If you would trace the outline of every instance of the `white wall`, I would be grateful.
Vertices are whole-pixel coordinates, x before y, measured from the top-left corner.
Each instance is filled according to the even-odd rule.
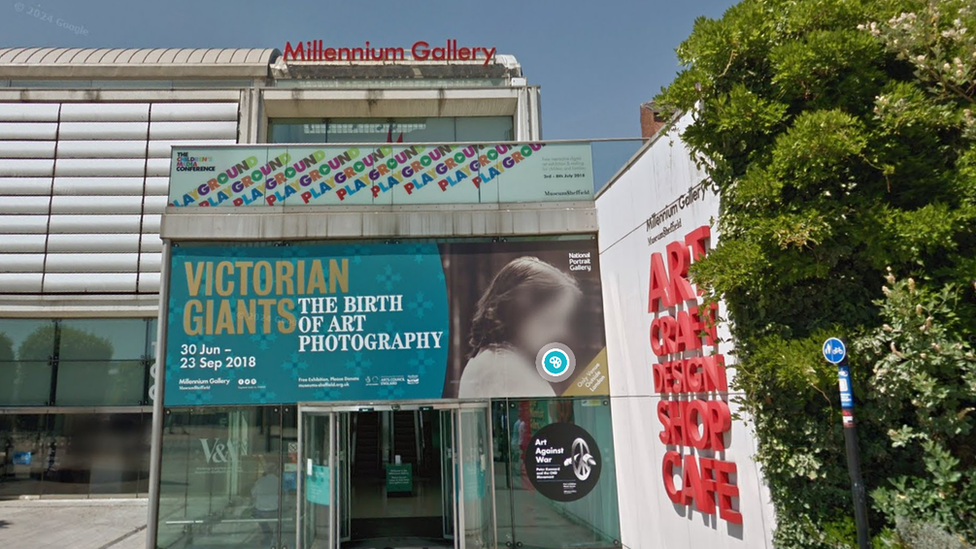
[[[624,546],[638,549],[700,547],[720,549],[770,547],[773,513],[758,465],[750,458],[755,452],[755,442],[748,424],[736,420],[725,434],[725,450],[697,450],[687,446],[666,446],[658,437],[663,428],[657,413],[657,403],[676,396],[655,393],[652,365],[666,360],[653,354],[650,342],[650,328],[655,317],[676,315],[676,309],[687,309],[694,300],[654,314],[647,313],[651,254],[660,252],[666,260],[665,246],[700,226],[711,225],[711,246],[717,241],[718,196],[704,188],[698,199],[685,205],[691,188],[698,188],[705,176],[694,166],[684,145],[673,131],[671,136],[663,136],[644,149],[637,158],[597,199],[601,262],[610,373],[617,481],[620,501],[621,538]],[[734,462],[738,473],[732,479],[740,495],[733,503],[743,517],[740,525],[700,511],[693,505],[687,507],[672,503],[664,489],[663,459],[668,450]],[[729,381],[734,377],[727,326],[719,325],[719,345],[668,357],[672,360],[719,353],[725,354]],[[717,392],[677,398],[726,402],[735,413],[734,393]],[[649,228],[646,223],[655,214],[661,214],[662,221]],[[650,244],[647,239],[660,236],[669,228],[674,231]],[[675,486],[681,488],[681,471],[676,469]],[[687,115],[679,124],[679,130],[688,124]]]

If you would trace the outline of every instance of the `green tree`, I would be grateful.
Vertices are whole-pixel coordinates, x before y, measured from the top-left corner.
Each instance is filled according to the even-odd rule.
[[[829,334],[849,338],[865,479],[872,490],[873,526],[926,525],[906,528],[898,543],[914,547],[918,532],[943,530],[963,543],[976,543],[976,478],[976,444],[972,442],[976,388],[971,338],[976,332],[976,125],[972,111],[976,94],[976,17],[970,0],[744,0],[717,20],[699,19],[691,36],[677,49],[684,68],[656,100],[660,105],[689,112],[694,121],[682,135],[722,196],[721,242],[710,256],[692,269],[695,279],[728,305],[737,346],[737,385],[755,422],[759,453],[777,512],[776,544],[780,547],[847,547],[853,545],[852,516],[835,372],[820,356],[820,345]]]
[[[0,362],[8,362],[14,360],[13,342],[10,337],[3,333],[0,333]]]
[[[113,344],[107,339],[85,331],[65,326],[60,326],[59,356],[63,359],[76,360],[111,360],[114,352]],[[53,355],[54,350],[55,326],[51,324],[37,329],[23,339],[18,349],[18,358],[22,361],[31,361],[46,360]]]

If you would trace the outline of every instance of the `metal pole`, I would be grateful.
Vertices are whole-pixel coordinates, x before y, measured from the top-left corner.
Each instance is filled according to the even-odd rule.
[[[169,277],[169,267],[171,255],[171,243],[164,239],[163,244],[160,278],[161,284],[160,288],[159,313],[157,325],[156,361],[155,365],[156,373],[154,381],[155,395],[153,402],[153,415],[152,420],[147,531],[147,548],[155,549],[158,531],[162,440],[165,420],[163,403],[164,397],[166,344],[168,311]]]
[[[847,458],[847,463],[852,486],[852,493],[859,549],[871,549],[870,533],[867,510],[866,491],[861,474],[859,455],[859,447],[856,427],[853,411],[853,399],[851,387],[849,366],[846,357],[838,365],[838,374]]]

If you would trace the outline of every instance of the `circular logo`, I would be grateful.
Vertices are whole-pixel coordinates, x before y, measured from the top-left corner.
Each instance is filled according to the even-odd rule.
[[[539,493],[550,499],[566,502],[578,500],[592,491],[599,479],[601,470],[601,458],[598,446],[589,433],[577,425],[569,423],[554,423],[540,429],[531,438],[525,452],[524,463],[530,481]]]
[[[542,348],[537,355],[537,369],[540,375],[548,381],[553,382],[562,381],[569,378],[575,369],[576,363],[575,355],[569,347],[560,343],[552,343]]]

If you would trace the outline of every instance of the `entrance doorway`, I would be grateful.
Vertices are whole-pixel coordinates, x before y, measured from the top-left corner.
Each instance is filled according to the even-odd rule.
[[[368,406],[306,404],[299,406],[299,453],[297,545],[300,549],[377,549],[407,547],[481,548],[494,546],[495,530],[491,459],[491,429],[488,403],[443,403],[393,402]]]

